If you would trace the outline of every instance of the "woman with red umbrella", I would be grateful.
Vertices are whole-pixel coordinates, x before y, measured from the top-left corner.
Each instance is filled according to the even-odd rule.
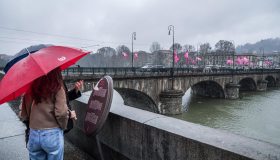
[[[48,73],[48,74],[37,79],[33,82],[29,91],[24,95],[23,99],[21,117],[24,119],[29,119],[30,123],[29,125],[30,129],[29,141],[28,142],[27,147],[29,151],[29,155],[31,160],[36,159],[48,159],[63,160],[64,146],[63,130],[66,129],[68,118],[68,116],[72,118],[76,118],[76,114],[73,112],[69,112],[67,107],[65,90],[61,73],[61,69],[57,68]]]
[[[30,55],[33,54],[42,54],[42,52],[37,52],[40,51],[42,49],[50,47],[56,47],[55,50],[56,52],[54,52],[54,50],[46,52],[47,54],[52,53],[51,55],[57,55],[57,51],[59,48],[59,52],[61,52],[61,49],[69,49],[71,48],[64,47],[60,47],[49,44],[36,44],[38,45],[33,45],[23,49],[19,52],[15,54],[12,58],[6,65],[3,70],[6,74],[13,66],[21,61],[25,61],[26,59],[24,58],[30,58]],[[75,82],[75,88],[71,90],[66,92],[67,102],[68,107],[71,111],[71,106],[69,102],[70,101],[75,99],[81,96],[81,92],[80,92],[82,85],[83,87],[83,82],[82,80]],[[67,129],[63,131],[65,132],[63,133],[68,133],[73,127],[73,120],[68,119]],[[27,121],[23,121],[27,127],[26,131],[26,143],[28,142],[29,128],[29,122]],[[28,76],[28,73],[24,72],[21,72],[26,76]],[[28,69],[28,72],[33,72],[32,70]],[[65,83],[64,86],[67,91],[67,87]],[[78,55],[81,53],[82,52],[78,52]],[[18,72],[18,69],[15,71]],[[20,76],[21,80],[23,79]],[[7,81],[10,82],[10,81],[11,80]],[[77,57],[77,54],[75,54],[76,55]]]
[[[68,117],[75,119],[76,117],[75,113],[68,110],[65,90],[62,79],[61,71],[74,64],[80,59],[90,53],[79,49],[61,46],[50,46],[42,49],[33,54],[28,50],[28,55],[14,62],[7,70],[6,74],[0,82],[0,104],[7,102],[23,95],[22,112],[21,114],[22,118],[29,119],[30,123],[30,133],[27,147],[29,151],[30,159],[48,159],[63,160],[64,145],[63,132],[67,125]]]

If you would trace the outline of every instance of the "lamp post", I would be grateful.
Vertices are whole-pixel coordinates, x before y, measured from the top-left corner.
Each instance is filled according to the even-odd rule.
[[[132,69],[133,67],[133,61],[134,57],[133,50],[133,41],[136,40],[136,32],[133,32],[132,35],[132,54],[131,52],[132,60]]]
[[[230,40],[230,41],[233,45],[234,49],[233,50],[229,50],[229,52],[232,52],[232,62],[233,60],[232,68],[235,69],[235,63],[234,65],[235,59],[235,44],[233,40]]]
[[[264,69],[264,59],[265,61],[264,56],[264,49],[262,47],[262,69]]]
[[[202,58],[202,53],[200,53],[201,51],[201,47],[202,43],[200,42],[198,42],[197,45],[197,53],[196,57]],[[201,64],[198,60],[197,62],[197,65],[200,66],[201,66]]]
[[[174,26],[173,25],[169,25],[168,27],[168,31],[169,29],[168,35],[171,35],[171,30],[172,32],[173,45],[172,43],[173,54],[172,59],[173,59],[172,64],[171,72],[172,82],[172,89],[174,89],[173,80],[174,82],[173,78],[174,80],[174,58],[175,54],[174,41]]]
[[[235,69],[235,45],[233,40],[229,41],[233,44],[234,48],[234,50],[232,52],[232,64],[233,62],[232,67],[233,67],[232,72],[232,80],[231,80],[233,84],[234,73]]]
[[[264,72],[264,48],[259,49],[262,51],[262,79],[264,79],[264,74],[263,76]]]

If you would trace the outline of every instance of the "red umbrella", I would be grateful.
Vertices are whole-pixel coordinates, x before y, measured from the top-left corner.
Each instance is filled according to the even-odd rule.
[[[0,104],[1,104],[14,99],[26,92],[29,88],[32,82],[36,79],[48,73],[52,70],[58,67],[63,70],[74,64],[76,62],[81,58],[86,55],[90,52],[79,49],[61,46],[49,46],[51,47],[44,48],[36,52],[36,54],[30,54],[25,58],[19,61],[12,66],[7,73],[3,78],[0,83]]]

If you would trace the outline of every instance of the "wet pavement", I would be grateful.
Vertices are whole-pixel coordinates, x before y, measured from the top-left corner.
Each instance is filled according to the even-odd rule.
[[[27,160],[28,158],[28,150],[26,149],[25,140],[25,126],[19,119],[17,115],[18,111],[18,109],[13,107],[12,108],[6,103],[1,105],[0,106],[0,160]],[[94,160],[93,158],[72,144],[66,138],[65,141],[65,149],[64,160]]]

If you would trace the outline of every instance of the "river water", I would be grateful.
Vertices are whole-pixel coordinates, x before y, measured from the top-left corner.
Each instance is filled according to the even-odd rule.
[[[181,119],[190,122],[206,126],[217,129],[224,130],[237,134],[271,143],[280,145],[280,89],[270,89],[264,92],[241,92],[240,94],[242,98],[235,100],[205,98],[191,96],[190,89],[184,94],[183,100],[183,109],[185,110],[183,114],[172,116],[175,118]],[[116,103],[123,104],[123,100],[119,94],[114,90],[114,96],[113,103],[118,104]]]
[[[242,98],[235,100],[218,99],[204,98],[195,97],[190,95],[190,90],[188,90],[183,98],[183,104],[185,112],[183,114],[174,116],[173,117],[209,127],[228,131],[245,136],[253,138],[280,145],[280,89],[271,89],[264,92],[244,92],[240,93]]]

